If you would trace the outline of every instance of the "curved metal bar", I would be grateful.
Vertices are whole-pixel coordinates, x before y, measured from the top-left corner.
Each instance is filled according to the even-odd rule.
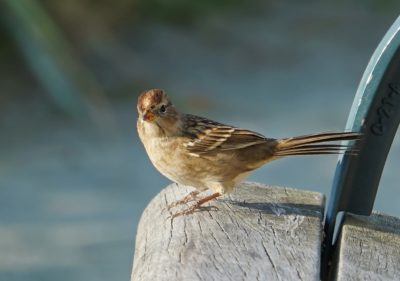
[[[390,28],[376,49],[364,73],[355,96],[346,127],[350,131],[363,133],[363,139],[357,143],[359,150],[358,156],[341,155],[338,160],[330,199],[328,203],[324,229],[325,237],[322,261],[322,275],[326,273],[334,242],[334,235],[337,213],[343,211],[363,215],[371,214],[384,165],[393,140],[400,122],[400,16]]]

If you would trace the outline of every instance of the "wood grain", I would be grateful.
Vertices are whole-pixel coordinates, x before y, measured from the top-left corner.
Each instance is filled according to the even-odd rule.
[[[335,267],[333,280],[363,280],[400,280],[400,219],[386,215],[377,213],[373,213],[370,217],[359,216],[347,214],[344,220],[342,230],[339,239],[339,248],[334,261]]]
[[[209,203],[207,208],[190,215],[169,219],[171,213],[165,207],[190,192],[190,188],[172,184],[158,194],[150,203],[143,214],[138,227],[133,267],[131,280],[140,281],[153,280],[302,280],[319,280],[322,222],[324,203],[324,196],[318,193],[246,182],[242,184],[233,192]]]

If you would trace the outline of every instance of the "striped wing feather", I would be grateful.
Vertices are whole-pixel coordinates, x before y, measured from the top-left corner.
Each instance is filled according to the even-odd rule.
[[[186,115],[188,125],[185,131],[189,134],[189,140],[185,145],[190,153],[200,154],[214,151],[239,149],[266,142],[267,139],[262,135],[252,131],[234,127],[220,123],[201,117],[190,115]]]
[[[351,132],[341,132],[337,133],[333,132],[321,133],[281,139],[278,140],[266,137],[253,131],[234,127],[220,123],[204,118],[192,115],[185,115],[186,121],[186,126],[185,131],[189,139],[185,145],[189,153],[196,156],[214,151],[219,151],[239,149],[255,145],[269,142],[274,143],[273,155],[280,157],[292,155],[340,154],[346,152],[353,154],[357,154],[357,148],[351,147],[347,145],[337,144],[333,144],[329,143],[346,140],[358,140],[363,136],[359,133]]]

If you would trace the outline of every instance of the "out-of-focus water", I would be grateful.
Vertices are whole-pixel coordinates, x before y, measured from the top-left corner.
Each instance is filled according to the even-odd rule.
[[[396,16],[392,11],[377,11],[353,6],[345,7],[300,5],[279,5],[254,17],[244,16],[227,17],[211,16],[201,24],[188,28],[181,28],[157,24],[147,25],[125,33],[127,50],[113,54],[109,59],[116,62],[115,72],[131,75],[132,81],[147,81],[156,87],[165,88],[175,104],[184,111],[209,117],[227,123],[255,130],[269,137],[280,137],[343,129],[359,81],[373,51]],[[118,125],[114,132],[107,135],[102,134],[89,124],[66,119],[52,112],[40,98],[27,100],[18,100],[3,110],[1,118],[0,161],[0,280],[127,280],[130,274],[136,227],[141,213],[151,198],[168,183],[151,165],[136,134],[136,101],[133,97],[111,103]],[[318,157],[295,157],[274,162],[254,172],[248,179],[268,184],[293,187],[319,191],[329,195],[336,159],[335,155]],[[376,202],[375,209],[394,215],[400,216],[398,180],[400,145],[398,133],[385,168]],[[112,52],[112,47],[101,51]]]

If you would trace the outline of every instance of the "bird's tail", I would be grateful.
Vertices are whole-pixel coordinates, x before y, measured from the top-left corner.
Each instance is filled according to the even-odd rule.
[[[330,142],[342,141],[347,140],[358,140],[363,136],[359,133],[351,132],[341,132],[339,133],[326,133],[314,134],[282,139],[277,140],[277,144],[273,153],[275,156],[280,157],[292,155],[306,155],[329,154],[339,154],[344,153],[357,154],[357,148],[348,145],[336,144],[331,144]]]

